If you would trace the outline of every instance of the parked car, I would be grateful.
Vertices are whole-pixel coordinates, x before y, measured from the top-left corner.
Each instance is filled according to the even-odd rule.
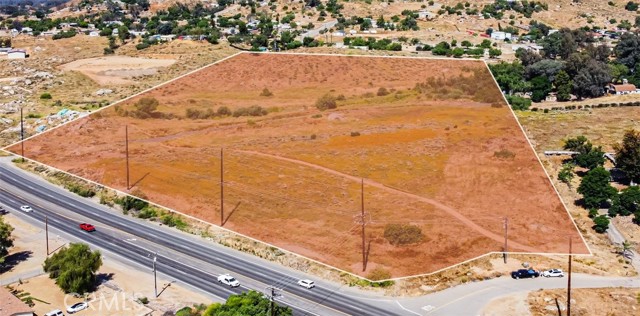
[[[525,278],[536,278],[540,276],[539,272],[532,269],[519,269],[519,270],[511,272],[511,274],[512,278],[516,279]]]
[[[82,223],[79,225],[81,229],[88,232],[92,232],[95,231],[95,227],[93,225],[85,223]]]
[[[542,274],[542,276],[547,277],[564,277],[564,272],[560,269],[549,269],[551,270],[544,271]]]
[[[73,305],[68,307],[67,310],[67,312],[71,314],[74,313],[81,311],[89,307],[87,302],[78,302],[80,303],[73,304]]]
[[[33,211],[32,207],[31,207],[27,205],[24,205],[20,207],[21,210],[27,213],[31,212]]]
[[[218,277],[218,282],[224,284],[228,285],[231,287],[237,287],[241,284],[235,278],[228,274],[224,274]]]
[[[45,316],[65,316],[63,312],[60,310],[54,310],[52,311],[51,311],[45,314]]]
[[[315,287],[315,283],[313,281],[306,279],[302,279],[304,280],[300,280],[296,283],[299,283],[297,284],[308,289]]]

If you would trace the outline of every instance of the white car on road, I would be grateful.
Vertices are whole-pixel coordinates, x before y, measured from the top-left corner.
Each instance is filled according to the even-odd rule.
[[[564,272],[560,269],[553,269],[545,271],[542,274],[542,276],[547,277],[564,277]]]
[[[300,280],[296,283],[299,283],[297,284],[308,289],[315,287],[315,283],[313,281],[306,279],[302,279],[304,280]]]
[[[70,314],[78,312],[88,308],[88,303],[86,302],[78,302],[80,303],[73,304],[73,305],[68,307],[66,311]]]
[[[232,287],[237,287],[241,284],[235,278],[228,274],[224,274],[218,277],[218,282],[224,284],[228,285]]]
[[[27,205],[24,205],[20,207],[21,210],[27,213],[31,212],[33,211],[32,207],[31,207]]]

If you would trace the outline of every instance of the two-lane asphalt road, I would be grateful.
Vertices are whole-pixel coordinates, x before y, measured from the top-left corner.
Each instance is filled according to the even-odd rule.
[[[242,282],[245,278],[255,281],[254,284],[283,287],[281,303],[292,307],[297,315],[405,315],[409,313],[386,301],[365,300],[344,294],[337,285],[317,280],[318,287],[310,290],[295,285],[295,281],[304,276],[301,272],[290,271],[285,267],[278,268],[265,260],[247,255],[206,241],[188,237],[174,230],[117,214],[86,199],[79,198],[60,189],[39,181],[33,176],[6,164],[0,163],[0,202],[19,213],[19,207],[26,204],[34,207],[34,212],[20,214],[43,222],[46,214],[50,226],[112,253],[144,266],[150,266],[151,250],[126,240],[133,236],[153,248],[166,250],[166,254],[158,253],[158,271],[179,281],[221,298],[246,290],[242,288],[233,289],[217,284],[217,276],[228,270]],[[88,233],[78,229],[78,218],[97,226],[97,232]],[[254,289],[263,292],[264,287]],[[118,235],[113,236],[103,230]],[[59,214],[66,211],[70,214]]]

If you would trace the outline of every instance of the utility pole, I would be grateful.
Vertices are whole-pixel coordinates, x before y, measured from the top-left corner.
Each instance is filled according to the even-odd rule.
[[[280,290],[274,287],[266,287],[268,288],[266,289],[271,291],[271,295],[269,296],[270,302],[269,315],[271,316],[275,316],[276,314],[275,297],[279,296],[278,295],[277,291],[279,291]]]
[[[157,253],[158,252],[154,253],[153,264],[154,282],[154,290],[155,298],[159,297],[158,296],[157,287],[157,282],[156,265],[157,257]]]
[[[46,247],[46,252],[48,258],[49,252],[49,247],[48,230],[48,218],[45,214],[45,229]]]
[[[505,265],[507,263],[508,235],[508,219],[506,216],[503,218],[504,234],[504,251],[503,256]]]
[[[366,254],[365,235],[365,228],[366,224],[365,221],[364,200],[364,188],[363,179],[361,179],[361,209],[362,231],[362,246],[363,268],[363,273],[366,269]]]
[[[128,125],[125,125],[125,145],[126,165],[126,180],[127,190],[131,189],[130,188],[130,178],[129,161],[129,157],[128,138]]]
[[[571,284],[572,254],[572,238],[570,235],[569,240],[569,249],[568,270],[568,276],[567,295],[567,316],[571,316]]]
[[[223,162],[223,148],[221,148],[220,153],[220,192],[221,200],[220,213],[221,219],[220,224],[221,222],[221,228],[224,224],[224,195],[223,182],[224,184],[223,171],[224,167]]]
[[[20,119],[21,117],[20,123],[21,133],[20,131],[21,137],[21,150],[22,162],[24,162],[25,161],[24,156],[24,126],[23,111],[23,107],[20,107]]]

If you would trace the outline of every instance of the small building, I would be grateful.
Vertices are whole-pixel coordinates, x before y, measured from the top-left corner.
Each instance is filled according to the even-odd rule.
[[[498,40],[511,40],[513,34],[500,31],[495,31],[491,33],[491,39]]]
[[[626,83],[620,84],[609,84],[608,88],[608,92],[611,94],[620,95],[631,94],[635,94],[640,92],[636,87],[634,84],[629,84],[625,82]]]
[[[24,59],[28,56],[25,50],[18,49],[15,49],[8,51],[7,56],[8,59]]]
[[[2,302],[0,305],[0,315],[5,316],[33,316],[34,314],[33,310],[27,305],[15,296],[7,289],[3,287],[0,287],[0,302]]]
[[[100,35],[101,34],[97,31],[90,31],[88,35],[92,37],[99,37]]]
[[[435,18],[436,16],[436,14],[426,10],[420,10],[422,11],[418,11],[418,19],[423,20],[431,20]]]

